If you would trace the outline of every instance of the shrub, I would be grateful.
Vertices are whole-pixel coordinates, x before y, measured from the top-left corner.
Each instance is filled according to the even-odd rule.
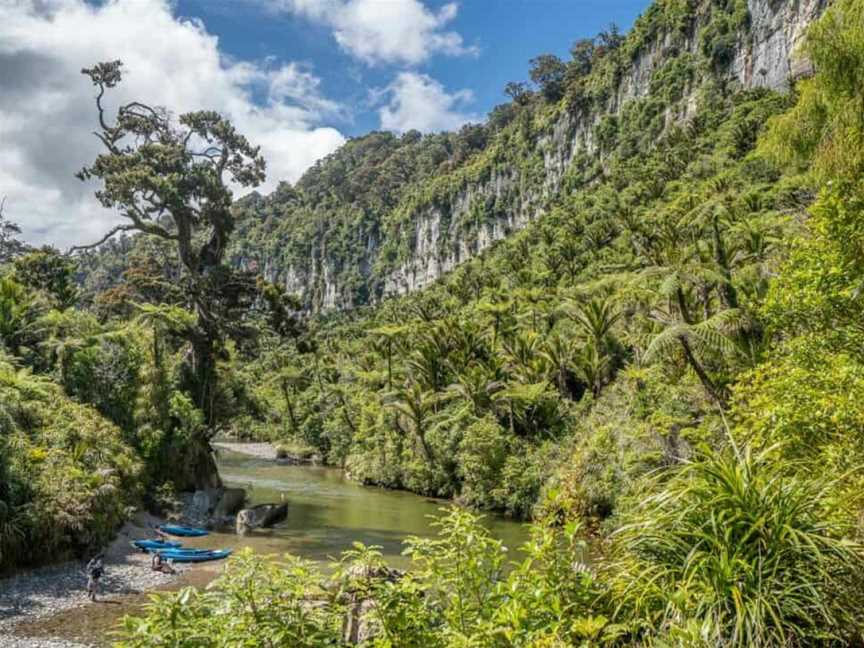
[[[117,644],[121,648],[145,648],[177,646],[223,647],[243,645],[314,647],[339,644],[340,616],[332,606],[318,605],[316,598],[325,601],[330,597],[321,587],[321,578],[311,563],[289,556],[282,564],[255,555],[247,548],[230,560],[223,575],[204,593],[188,588],[176,594],[154,595],[145,610],[146,615],[140,618],[126,617],[123,622],[124,639]]]
[[[620,600],[618,619],[625,620],[634,634],[691,636],[697,627],[699,639],[707,645],[740,646],[815,645],[848,639],[864,627],[861,603],[864,590],[864,556],[861,545],[849,539],[849,524],[825,512],[837,508],[830,495],[836,484],[826,480],[807,480],[795,475],[774,447],[759,452],[731,447],[682,466],[667,481],[648,484],[645,491],[655,493],[638,502],[614,536],[614,593]]]
[[[63,384],[69,394],[85,403],[92,404],[100,413],[125,430],[131,430],[134,426],[134,409],[139,386],[139,374],[143,361],[142,353],[126,335],[115,334],[88,340],[89,344],[68,354],[63,364]]]
[[[508,456],[508,441],[506,433],[491,415],[474,422],[465,429],[458,457],[459,469],[462,485],[460,500],[467,505],[482,508],[501,508],[500,492],[503,468]]]
[[[104,544],[124,520],[131,505],[137,500],[139,465],[131,449],[122,442],[121,431],[91,408],[75,403],[65,396],[60,388],[47,380],[13,368],[0,357],[0,572],[10,567],[80,555]]]
[[[362,645],[380,648],[425,648],[463,646],[533,647],[574,645],[600,637],[608,622],[600,588],[589,570],[581,567],[587,551],[577,524],[560,528],[537,524],[530,540],[521,549],[520,562],[507,564],[508,550],[482,526],[480,518],[457,508],[448,509],[435,524],[439,534],[433,538],[410,538],[405,543],[413,568],[400,576],[387,568],[378,549],[358,544],[345,553],[327,578],[312,564],[290,556],[279,562],[243,551],[229,560],[225,573],[202,594],[190,588],[177,593],[155,595],[141,618],[125,617],[119,648],[167,646],[299,646],[345,645],[341,630],[349,607],[362,618],[362,626],[374,636]]]

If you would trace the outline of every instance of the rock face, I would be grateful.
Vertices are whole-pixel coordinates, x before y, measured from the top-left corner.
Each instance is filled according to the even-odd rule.
[[[396,232],[383,233],[365,223],[347,237],[342,249],[335,245],[328,231],[319,232],[308,246],[308,256],[281,267],[265,254],[261,263],[267,279],[281,282],[289,292],[298,294],[311,310],[353,307],[365,302],[422,289],[450,270],[543,215],[550,200],[562,190],[567,173],[579,159],[601,157],[597,136],[598,126],[608,117],[620,115],[629,103],[649,96],[656,73],[673,58],[687,53],[698,59],[713,8],[710,0],[699,1],[685,33],[659,30],[639,48],[626,72],[622,74],[603,104],[579,113],[564,111],[548,124],[537,140],[535,154],[541,162],[540,179],[529,180],[524,169],[498,166],[484,178],[466,182],[445,199],[415,206]],[[780,91],[789,90],[790,82],[811,71],[808,62],[795,54],[808,25],[823,12],[830,0],[747,0],[748,18],[729,44],[729,60],[712,74],[745,89],[762,87]],[[696,109],[700,83],[694,78],[674,105],[668,105],[664,117],[667,126],[687,120]],[[379,263],[386,237],[398,237],[405,252],[398,262]],[[351,286],[344,272],[347,261],[344,245],[362,251]],[[357,277],[367,285],[357,291]],[[485,215],[478,223],[478,210]]]
[[[182,496],[184,506],[182,518],[184,522],[193,526],[208,527],[220,526],[229,523],[231,519],[244,504],[246,496],[245,490],[241,488],[214,488],[187,493]]]
[[[804,35],[807,26],[819,16],[828,4],[827,0],[747,0],[750,19],[749,38],[739,46],[732,68],[732,74],[746,87],[762,86],[777,89],[788,88],[789,83],[812,72],[808,60],[796,55],[796,50]]]
[[[250,533],[257,528],[265,528],[270,527],[286,519],[288,508],[287,502],[282,504],[262,504],[246,509],[240,510],[236,519],[236,530],[239,535],[244,536]]]
[[[519,193],[520,179],[516,173],[497,173],[487,182],[470,185],[457,195],[446,208],[430,206],[415,215],[416,231],[412,253],[408,260],[386,278],[384,295],[403,294],[421,289],[458,265],[542,215],[544,202],[558,191],[566,171],[579,153],[598,154],[593,131],[604,115],[617,115],[627,102],[644,96],[648,93],[653,72],[662,64],[669,39],[661,37],[635,60],[628,75],[623,77],[605,110],[578,117],[568,114],[563,115],[537,145],[543,150],[545,181],[540,193]],[[792,81],[811,72],[807,60],[796,56],[796,50],[809,24],[819,16],[827,4],[827,0],[749,0],[750,28],[739,36],[735,56],[728,72],[743,88],[763,87],[786,92]],[[517,208],[502,214],[481,229],[472,243],[459,236],[459,225],[468,218],[471,207],[478,201],[493,202],[510,192],[517,192]],[[669,115],[669,122],[686,119],[695,106],[696,90],[695,86],[683,102],[690,109],[681,115]],[[699,45],[700,32],[698,28],[684,41],[685,50],[695,53]],[[444,227],[448,227],[448,240],[454,242],[441,253],[438,244]]]
[[[234,515],[242,508],[246,498],[246,491],[242,488],[223,488],[222,496],[215,508],[213,513],[213,517],[219,519],[229,518]]]

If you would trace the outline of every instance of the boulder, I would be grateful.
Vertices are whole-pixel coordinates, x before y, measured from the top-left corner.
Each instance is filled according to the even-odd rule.
[[[236,524],[236,530],[239,536],[245,535],[257,528],[263,528],[270,527],[286,519],[288,506],[287,503],[279,504],[270,503],[266,504],[262,504],[246,509],[241,509],[237,515]]]
[[[200,511],[205,515],[209,513],[212,508],[213,502],[212,494],[207,490],[199,490],[194,492],[192,499],[192,505],[196,510]]]
[[[170,517],[186,525],[213,528],[232,523],[232,516],[242,507],[245,500],[245,490],[238,488],[220,488],[197,489],[194,493],[182,493],[180,497],[182,508],[181,514]]]
[[[180,522],[193,526],[205,526],[209,523],[211,512],[219,496],[219,489],[203,489],[188,493],[183,493],[179,496],[182,503],[182,513],[179,517]]]
[[[213,517],[217,519],[222,519],[233,516],[242,508],[246,498],[246,491],[242,488],[224,488],[220,499],[214,510]]]
[[[342,631],[342,637],[344,644],[355,645],[366,643],[376,635],[378,630],[375,617],[373,613],[375,609],[375,602],[370,598],[365,598],[353,592],[349,597],[346,614],[343,620]]]
[[[404,576],[405,572],[385,566],[359,565],[352,565],[346,572],[343,587],[342,600],[346,605],[346,611],[342,626],[342,636],[343,642],[349,645],[365,644],[375,637],[381,630],[375,612],[376,602],[368,596],[368,582],[375,581],[396,582]]]

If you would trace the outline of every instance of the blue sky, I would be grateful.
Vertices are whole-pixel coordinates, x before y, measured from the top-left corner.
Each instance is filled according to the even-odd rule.
[[[358,135],[381,127],[379,115],[369,104],[369,90],[387,87],[399,71],[408,70],[428,75],[439,82],[451,93],[468,89],[474,94],[473,100],[464,102],[461,107],[467,114],[483,116],[495,105],[504,101],[503,87],[510,80],[526,80],[529,58],[548,51],[567,59],[570,45],[578,38],[594,35],[614,21],[623,31],[629,29],[633,21],[647,6],[647,0],[570,0],[470,0],[459,3],[455,17],[446,23],[445,30],[460,34],[466,46],[477,48],[476,52],[462,55],[434,54],[418,64],[384,61],[371,64],[357,59],[338,45],[328,25],[291,12],[276,12],[265,2],[229,0],[178,0],[175,11],[179,15],[202,19],[208,31],[219,36],[221,51],[244,60],[253,60],[273,57],[278,61],[301,61],[321,80],[322,94],[351,107],[350,121],[332,121],[345,135]],[[423,4],[433,13],[438,13],[446,2],[425,0]]]
[[[457,129],[469,121],[481,121],[492,107],[502,102],[505,83],[527,79],[529,58],[548,51],[567,58],[570,45],[579,37],[592,36],[613,22],[626,31],[649,0],[586,1],[544,0],[173,0],[0,0],[0,139],[5,145],[0,161],[0,196],[6,196],[5,215],[22,227],[27,242],[64,246],[96,240],[122,217],[99,206],[94,197],[95,183],[80,183],[73,175],[101,152],[93,131],[96,125],[93,89],[79,71],[100,61],[120,59],[124,62],[124,81],[105,98],[109,111],[132,100],[165,106],[177,114],[195,110],[217,110],[260,148],[267,162],[267,181],[257,189],[267,194],[281,181],[295,182],[310,165],[338,148],[346,139],[375,129],[436,131]]]

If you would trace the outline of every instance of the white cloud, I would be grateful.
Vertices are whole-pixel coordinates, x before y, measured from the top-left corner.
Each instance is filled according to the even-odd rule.
[[[446,25],[454,19],[458,11],[457,3],[446,4],[436,13],[431,11],[418,0],[263,0],[268,6],[298,14],[331,27],[336,41],[349,54],[369,64],[384,63],[418,64],[437,53],[454,56],[477,53],[477,47],[464,45],[462,36],[456,32],[446,30]]]
[[[111,0],[97,7],[80,0],[0,0],[0,196],[7,195],[6,216],[21,225],[27,241],[65,246],[98,239],[119,217],[98,205],[93,197],[94,185],[80,182],[72,175],[95,157],[99,149],[93,133],[96,119],[92,85],[79,71],[101,60],[123,59],[125,80],[108,96],[109,107],[132,98],[167,107],[177,113],[210,108],[228,116],[253,144],[260,144],[268,165],[268,182],[259,189],[267,192],[281,180],[296,180],[315,160],[335,150],[345,139],[336,129],[320,126],[325,119],[341,116],[341,107],[321,95],[319,79],[296,64],[277,65],[272,61],[253,63],[229,60],[220,53],[218,39],[207,32],[200,21],[176,19],[172,14],[170,0]]]
[[[382,129],[403,132],[414,129],[424,132],[431,132],[456,129],[470,121],[479,121],[478,116],[462,112],[459,107],[473,100],[473,93],[469,90],[461,90],[449,95],[442,84],[427,75],[410,72],[401,72],[382,94],[389,97],[389,102],[378,110]]]

